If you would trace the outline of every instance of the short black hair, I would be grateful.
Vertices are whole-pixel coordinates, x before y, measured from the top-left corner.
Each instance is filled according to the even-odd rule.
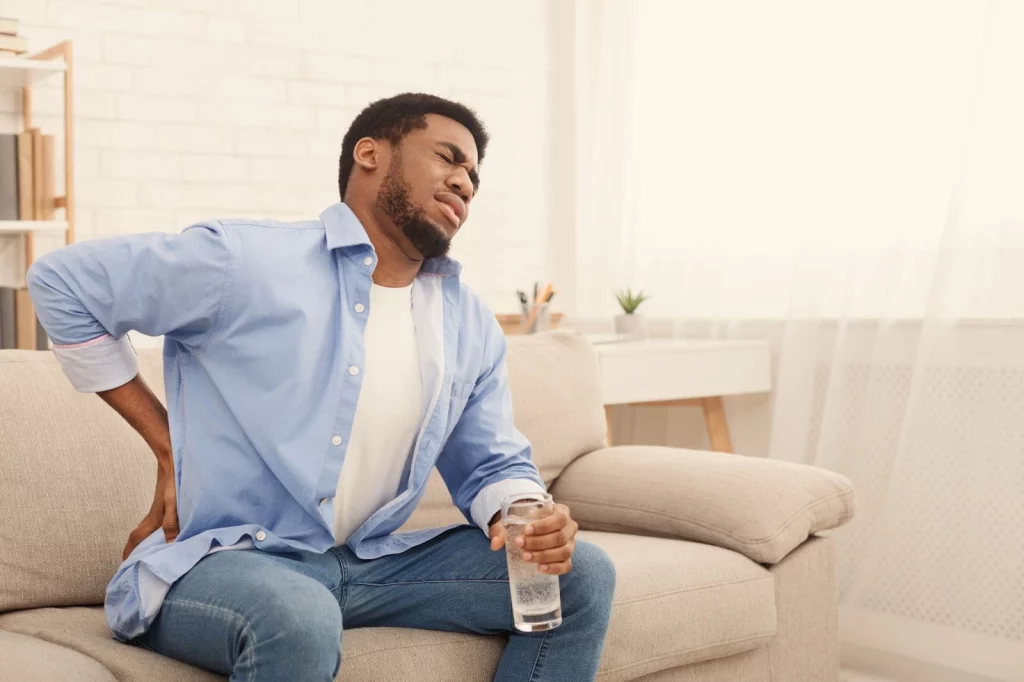
[[[398,145],[409,132],[427,127],[426,114],[440,115],[453,120],[467,128],[473,136],[477,149],[479,163],[483,160],[489,138],[486,130],[474,111],[464,105],[434,95],[421,93],[404,93],[375,101],[362,110],[353,121],[343,139],[338,178],[340,197],[344,200],[347,186],[354,164],[354,146],[363,137],[388,140],[392,145]]]

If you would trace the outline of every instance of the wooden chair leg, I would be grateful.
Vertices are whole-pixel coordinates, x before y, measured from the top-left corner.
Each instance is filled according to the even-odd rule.
[[[709,397],[702,400],[704,416],[709,437],[711,450],[717,452],[732,453],[732,445],[723,404],[721,397]]]
[[[612,414],[612,406],[606,404],[605,408],[606,424],[606,445],[610,448],[613,444]]]

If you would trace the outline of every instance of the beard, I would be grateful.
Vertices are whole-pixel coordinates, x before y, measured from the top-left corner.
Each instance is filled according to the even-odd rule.
[[[377,196],[376,207],[388,217],[401,231],[424,259],[441,258],[448,254],[450,247],[450,239],[443,229],[428,218],[422,209],[414,206],[410,198],[410,188],[398,169],[398,155],[396,154],[392,159]]]

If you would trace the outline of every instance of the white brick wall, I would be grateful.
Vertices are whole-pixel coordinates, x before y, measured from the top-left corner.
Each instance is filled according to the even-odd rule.
[[[74,41],[75,66],[77,227],[79,240],[151,229],[175,231],[206,217],[240,216],[291,219],[312,216],[337,199],[336,168],[341,139],[354,115],[373,99],[408,90],[428,91],[461,101],[476,109],[492,133],[492,144],[482,170],[482,189],[469,224],[456,241],[454,253],[464,264],[467,279],[497,310],[515,310],[514,291],[544,277],[551,191],[546,145],[550,136],[548,10],[543,0],[513,0],[464,4],[448,13],[435,3],[405,0],[0,0],[0,14],[18,17],[34,51],[67,37]],[[56,82],[35,92],[36,120],[56,133],[62,99]],[[8,130],[17,128],[18,98],[0,93],[0,119]],[[0,244],[0,282],[17,276],[13,250]]]

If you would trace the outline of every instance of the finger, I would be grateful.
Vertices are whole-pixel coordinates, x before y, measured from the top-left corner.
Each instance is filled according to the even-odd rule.
[[[490,547],[491,551],[496,551],[502,548],[505,543],[505,535],[504,528],[501,523],[494,523],[489,526]]]
[[[541,572],[552,575],[564,575],[571,571],[572,567],[572,560],[570,559],[564,562],[547,564],[542,564],[538,567]]]
[[[147,517],[143,522],[130,533],[128,541],[123,551],[123,559],[126,559],[143,540],[159,527],[158,522]]]
[[[554,533],[525,538],[522,547],[526,550],[531,552],[558,548],[567,544],[574,538],[570,528],[564,528]]]
[[[524,560],[540,564],[548,564],[564,562],[571,558],[573,549],[571,545],[566,545],[553,549],[534,552],[526,552],[522,555]]]
[[[168,486],[165,493],[162,523],[165,539],[169,543],[176,539],[179,532],[176,504],[176,492],[173,486]]]
[[[162,527],[165,537],[166,542],[170,543],[174,541],[179,533],[178,521],[176,511],[174,507],[165,507],[164,514],[162,521]]]
[[[565,508],[556,507],[556,511],[552,514],[529,524],[524,530],[524,535],[543,535],[552,533],[566,526],[569,522],[570,518]]]

